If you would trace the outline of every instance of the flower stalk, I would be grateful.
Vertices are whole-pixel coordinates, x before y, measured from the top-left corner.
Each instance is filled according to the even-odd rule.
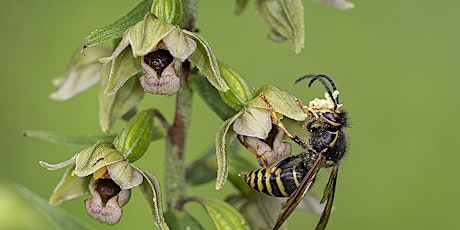
[[[185,149],[185,142],[191,118],[193,97],[192,89],[186,84],[191,73],[189,64],[185,63],[184,62],[180,76],[182,83],[179,90],[176,94],[175,113],[173,122],[168,130],[166,139],[165,160],[165,174],[164,182],[166,201],[168,210],[182,210],[186,191],[185,168],[186,170],[184,153]],[[181,27],[190,31],[194,31],[195,27],[195,20],[197,5],[197,0],[184,0],[182,4],[184,11],[183,17],[181,21]]]

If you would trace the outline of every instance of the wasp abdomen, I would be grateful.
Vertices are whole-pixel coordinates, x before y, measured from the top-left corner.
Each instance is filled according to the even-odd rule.
[[[279,197],[288,197],[296,190],[304,176],[303,170],[299,171],[294,167],[287,169],[283,170],[280,168],[272,167],[267,168],[261,168],[244,174],[244,179],[248,185],[257,191],[264,193],[268,195]]]

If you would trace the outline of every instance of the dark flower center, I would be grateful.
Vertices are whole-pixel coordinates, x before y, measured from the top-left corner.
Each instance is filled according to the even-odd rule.
[[[96,189],[95,189],[100,195],[104,203],[105,203],[111,198],[117,195],[121,190],[121,189],[113,180],[109,179],[98,179],[96,182]]]
[[[166,67],[173,61],[173,58],[169,51],[163,49],[159,49],[149,53],[143,57],[144,62],[151,67],[159,74],[161,74]]]

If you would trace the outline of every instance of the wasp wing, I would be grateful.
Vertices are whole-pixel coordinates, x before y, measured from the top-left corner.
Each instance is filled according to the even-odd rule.
[[[333,204],[334,197],[335,193],[336,183],[338,175],[339,166],[338,165],[333,167],[327,184],[324,190],[323,196],[320,203],[324,203],[327,199],[327,202],[323,212],[319,221],[317,225],[316,230],[323,230],[325,229],[329,219]]]
[[[324,160],[323,154],[319,154],[315,160],[312,166],[306,175],[302,180],[299,186],[289,198],[283,206],[281,214],[279,215],[274,227],[273,226],[273,230],[278,230],[286,220],[292,213],[296,208],[311,186],[317,174],[321,168]]]

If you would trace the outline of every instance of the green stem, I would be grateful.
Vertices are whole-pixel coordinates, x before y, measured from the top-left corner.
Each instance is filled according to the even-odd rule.
[[[186,192],[185,169],[185,141],[191,119],[192,105],[193,96],[192,91],[187,85],[187,81],[190,74],[190,67],[188,63],[183,63],[181,78],[181,86],[176,95],[175,115],[173,123],[168,130],[166,141],[165,164],[165,193],[168,210],[183,210],[183,202]],[[183,0],[182,5],[184,12],[180,25],[181,27],[190,31],[194,31],[195,27],[197,0]]]
[[[182,210],[182,201],[185,195],[186,188],[185,173],[185,160],[184,153],[186,136],[191,118],[192,106],[192,97],[193,95],[191,90],[185,83],[181,84],[181,88],[176,95],[176,110],[174,122],[168,131],[166,142],[165,163],[165,182],[166,198],[168,210]]]

